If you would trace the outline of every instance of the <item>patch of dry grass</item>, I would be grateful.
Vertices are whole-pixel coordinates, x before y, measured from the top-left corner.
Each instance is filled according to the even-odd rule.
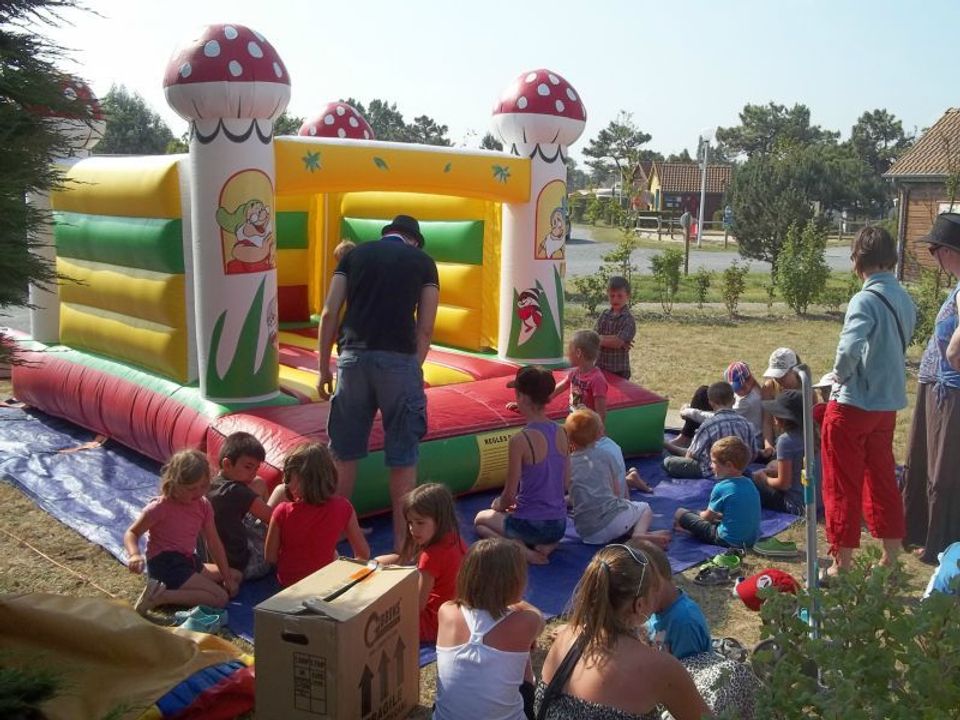
[[[800,319],[790,315],[768,317],[764,308],[746,308],[747,316],[731,322],[717,309],[696,310],[678,306],[672,318],[658,317],[659,306],[640,306],[637,310],[639,325],[632,361],[634,380],[670,398],[671,409],[678,409],[698,385],[717,380],[728,363],[740,358],[761,374],[771,350],[782,345],[794,348],[817,376],[831,369],[840,327],[840,317],[818,316]],[[114,558],[36,507],[28,498],[6,483],[0,483],[0,526],[117,597],[133,602],[142,587],[142,579],[129,574]],[[0,532],[0,592],[53,592],[79,596],[104,595],[93,585],[50,562]],[[715,636],[732,636],[749,646],[760,640],[759,618],[731,595],[729,588],[703,588],[692,583],[695,568],[674,577],[677,583],[701,606]],[[421,670],[421,705],[410,717],[429,719],[436,686],[436,664]],[[802,561],[772,561],[750,554],[744,572],[751,573],[767,567],[780,567],[802,580],[805,568]],[[915,394],[914,379],[908,381],[910,408],[898,415],[895,446],[898,458],[903,458]],[[912,590],[919,595],[932,570],[911,557],[902,557]],[[538,672],[559,621],[554,620],[545,629],[533,659]],[[576,305],[567,312],[567,330],[593,326]],[[800,523],[782,534],[780,538],[805,543],[805,528]],[[10,385],[0,380],[0,398],[9,396]],[[820,527],[818,548],[823,556],[826,542]],[[920,351],[911,349],[911,360],[916,363]],[[247,652],[250,646],[232,637]],[[864,534],[865,545],[874,542]]]

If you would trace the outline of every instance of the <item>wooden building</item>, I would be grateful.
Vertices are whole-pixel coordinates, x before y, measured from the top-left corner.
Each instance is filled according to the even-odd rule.
[[[936,268],[936,263],[923,244],[916,241],[927,234],[940,213],[951,211],[960,212],[960,191],[954,198],[950,197],[947,180],[951,176],[960,179],[960,108],[951,108],[930,128],[896,161],[883,176],[893,181],[897,194],[897,205],[899,213],[900,259],[897,272],[902,279],[912,280],[918,276],[920,266]]]
[[[678,216],[686,210],[696,217],[698,213],[700,199],[701,169],[697,162],[688,163],[654,162],[650,174],[650,193],[652,197],[652,209],[663,212],[673,212]],[[713,164],[707,166],[705,207],[704,216],[705,221],[712,220],[715,212],[723,208],[724,196],[729,186],[732,174],[732,165]]]

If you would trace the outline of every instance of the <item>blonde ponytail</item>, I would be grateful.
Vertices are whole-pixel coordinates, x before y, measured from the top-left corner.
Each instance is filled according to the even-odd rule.
[[[574,592],[570,623],[582,640],[587,654],[603,653],[610,649],[618,636],[631,630],[626,618],[636,600],[649,597],[658,587],[657,573],[650,565],[649,559],[640,551],[614,545],[600,550],[594,557],[586,569]]]

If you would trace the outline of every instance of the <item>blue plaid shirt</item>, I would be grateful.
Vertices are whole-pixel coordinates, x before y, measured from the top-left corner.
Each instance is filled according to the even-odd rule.
[[[724,437],[733,436],[740,438],[754,455],[758,449],[757,436],[751,423],[732,409],[726,408],[716,411],[713,417],[707,419],[696,432],[688,450],[688,455],[699,462],[703,478],[713,477],[710,454],[711,448],[716,441]]]

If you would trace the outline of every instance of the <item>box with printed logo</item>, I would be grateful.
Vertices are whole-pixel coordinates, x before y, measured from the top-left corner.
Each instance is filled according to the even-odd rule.
[[[327,718],[356,718],[360,720],[388,720],[405,717],[419,700],[418,575],[414,568],[382,568],[346,559],[340,559],[258,605],[255,610],[256,715],[259,720],[289,719],[320,720]]]

